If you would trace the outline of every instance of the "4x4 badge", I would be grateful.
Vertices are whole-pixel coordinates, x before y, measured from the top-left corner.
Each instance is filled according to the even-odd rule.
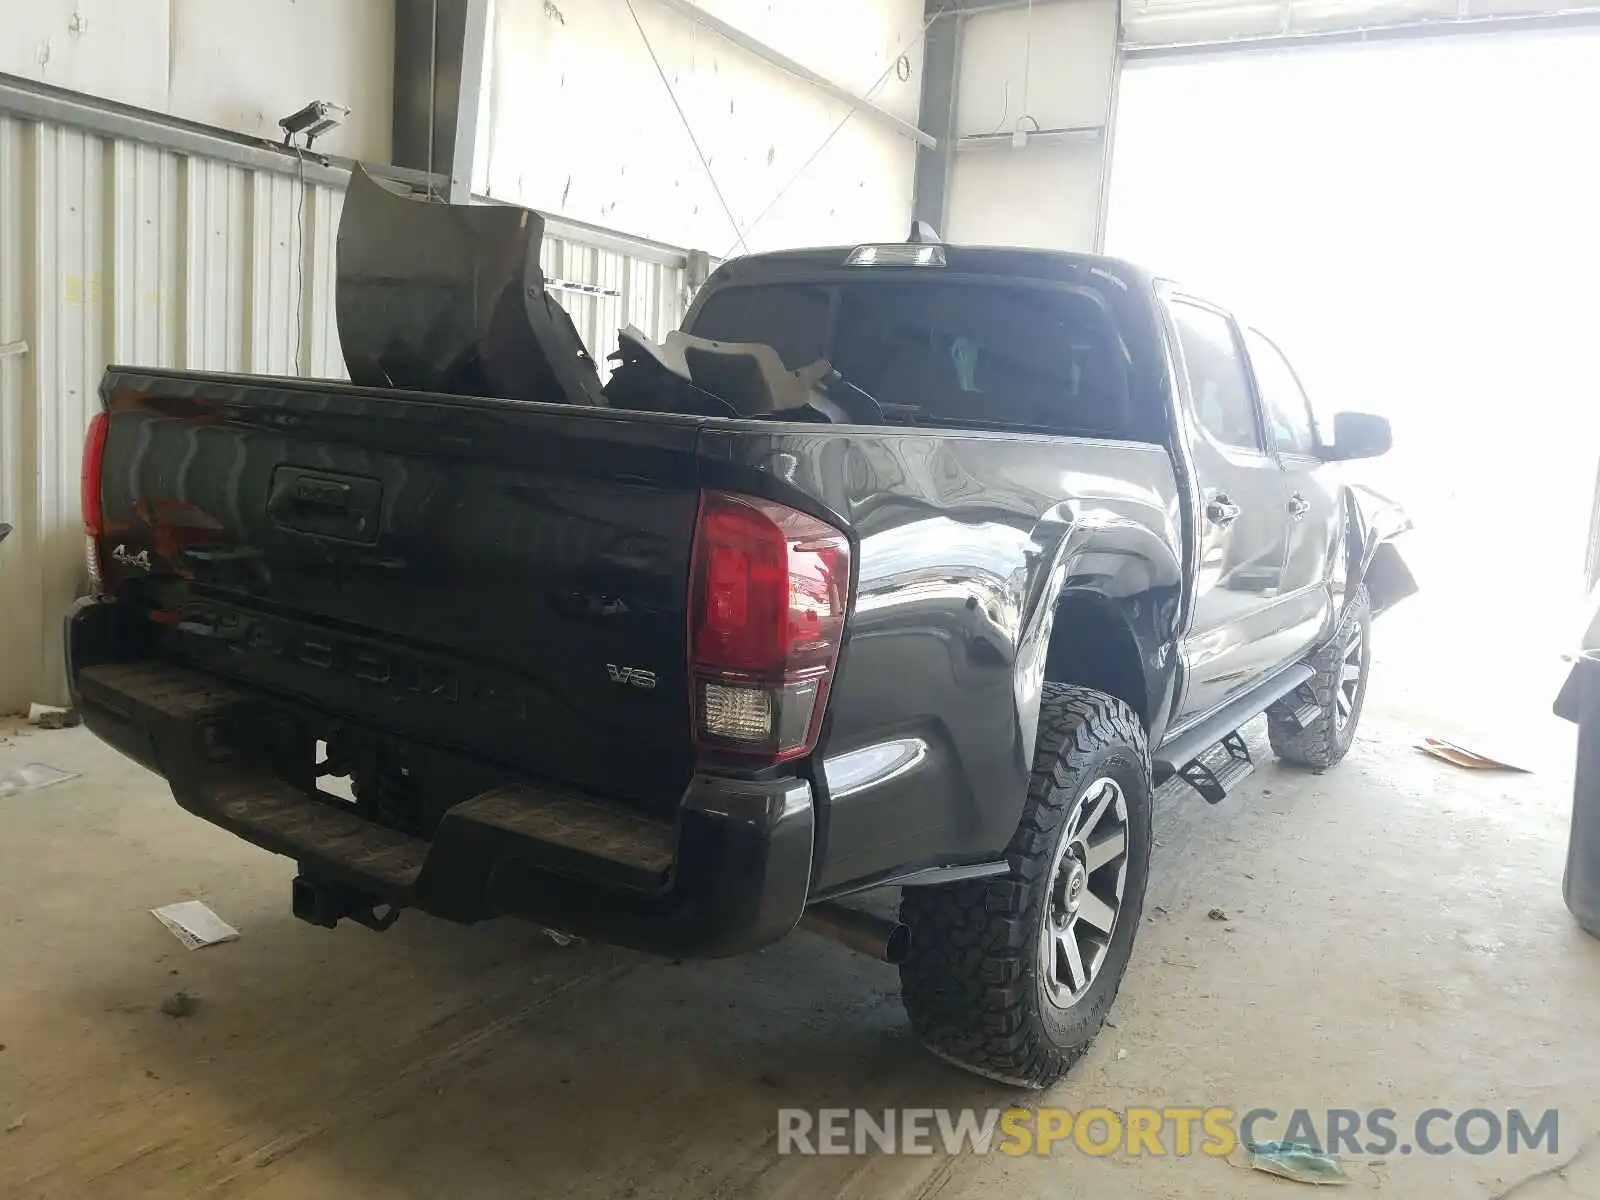
[[[114,549],[112,555],[114,560],[126,566],[139,568],[147,572],[151,570],[151,562],[148,550],[142,550],[135,554],[130,554],[124,544],[118,544]]]

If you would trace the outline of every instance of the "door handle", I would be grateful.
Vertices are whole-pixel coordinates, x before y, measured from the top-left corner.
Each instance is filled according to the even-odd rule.
[[[1210,522],[1220,527],[1231,525],[1239,516],[1242,510],[1225,495],[1218,493],[1208,502],[1205,509],[1205,515]]]
[[[1301,493],[1294,493],[1290,498],[1288,504],[1288,511],[1291,518],[1295,520],[1302,519],[1310,510],[1311,504]]]

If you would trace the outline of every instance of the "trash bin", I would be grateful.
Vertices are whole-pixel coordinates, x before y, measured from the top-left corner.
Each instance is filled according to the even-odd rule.
[[[1557,714],[1577,723],[1578,733],[1572,820],[1564,887],[1566,904],[1585,931],[1600,938],[1600,650],[1585,650],[1575,659],[1573,669],[1556,705]]]

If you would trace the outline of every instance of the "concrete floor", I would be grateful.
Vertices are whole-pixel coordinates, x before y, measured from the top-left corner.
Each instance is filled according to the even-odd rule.
[[[921,1052],[902,1021],[894,971],[802,934],[747,960],[677,966],[597,946],[557,947],[530,928],[505,921],[464,929],[410,916],[383,937],[355,927],[321,932],[288,914],[290,866],[179,812],[160,784],[83,733],[0,727],[0,770],[35,760],[82,772],[80,779],[0,802],[0,1197],[862,1197],[1250,1197],[1295,1194],[1296,1186],[1210,1158],[970,1157],[779,1158],[774,1144],[777,1107],[1000,1106],[1037,1099],[965,1076]],[[1570,787],[1571,738],[1547,713],[1553,671],[1486,689],[1483,661],[1403,609],[1379,628],[1386,646],[1354,753],[1323,777],[1265,765],[1220,809],[1181,791],[1162,794],[1149,914],[1113,1019],[1092,1052],[1044,1102],[1069,1106],[1392,1107],[1405,1120],[1430,1107],[1560,1109],[1559,1155],[1398,1157],[1354,1170],[1357,1186],[1407,1198],[1600,1196],[1600,945],[1572,925],[1559,896]],[[1409,748],[1424,733],[1491,738],[1528,761],[1530,776],[1476,775],[1435,762]],[[237,943],[185,951],[146,910],[186,897],[201,897],[243,932]],[[158,1008],[179,987],[200,997],[199,1011],[180,1021]]]

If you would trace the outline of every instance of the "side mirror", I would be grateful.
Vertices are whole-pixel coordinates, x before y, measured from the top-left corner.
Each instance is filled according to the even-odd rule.
[[[1332,442],[1322,447],[1320,457],[1327,461],[1351,460],[1381,456],[1391,449],[1393,440],[1390,422],[1386,418],[1372,414],[1355,412],[1340,412],[1334,415]]]

